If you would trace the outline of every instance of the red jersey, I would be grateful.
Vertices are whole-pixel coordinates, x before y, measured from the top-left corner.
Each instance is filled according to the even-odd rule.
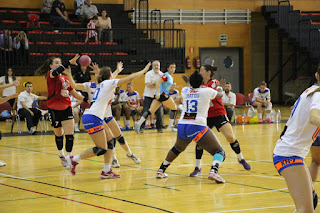
[[[222,115],[226,115],[226,111],[223,105],[222,98],[214,98],[216,99],[212,99],[210,103],[210,107],[208,111],[208,117],[214,117]],[[217,90],[217,86],[221,83],[219,81],[215,79],[210,79],[206,84],[202,84],[201,87],[209,87],[215,89],[213,90]]]
[[[70,106],[71,106],[71,101],[69,96],[69,92],[74,89],[70,86],[69,79],[65,76],[60,74],[60,75],[54,78],[50,77],[51,70],[47,75],[47,79],[48,97],[47,104],[48,108],[56,110],[64,110]]]

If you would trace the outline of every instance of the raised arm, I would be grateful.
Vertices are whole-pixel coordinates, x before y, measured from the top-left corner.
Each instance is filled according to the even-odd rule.
[[[118,83],[118,85],[121,84],[130,82],[140,77],[148,71],[151,65],[151,62],[149,62],[145,67],[144,69],[138,72],[131,74],[128,76],[119,80]]]
[[[85,101],[86,98],[78,93],[77,93],[75,89],[74,89],[70,91],[70,94],[75,98],[80,101],[88,102],[87,101],[86,99]]]
[[[123,70],[123,64],[121,61],[117,63],[117,69],[112,73],[113,79],[115,79],[119,73]]]
[[[50,73],[50,78],[54,78],[58,76],[60,74],[66,69],[68,69],[71,64],[73,65],[77,65],[77,61],[76,63],[77,59],[81,56],[79,54],[75,54],[77,55],[66,63],[61,66],[60,66],[56,69]]]

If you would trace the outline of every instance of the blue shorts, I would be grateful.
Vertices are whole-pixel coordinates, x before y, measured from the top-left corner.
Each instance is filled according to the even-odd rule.
[[[207,133],[209,131],[209,127],[208,126],[204,126],[188,124],[178,124],[177,129],[177,136],[181,139],[185,141],[189,141],[193,140],[193,141],[197,142],[203,138]]]
[[[107,124],[115,117],[111,116],[109,117],[104,118],[105,123]]]
[[[273,155],[273,159],[274,165],[278,172],[280,174],[282,170],[283,170],[288,167],[298,165],[304,165],[303,159],[302,157],[294,156],[289,157]]]
[[[319,147],[320,145],[320,137],[317,137],[315,141],[313,142],[312,146],[316,146]]]
[[[103,121],[98,117],[94,115],[89,114],[85,114],[82,116],[82,120],[84,127],[89,134],[93,134],[104,130]]]

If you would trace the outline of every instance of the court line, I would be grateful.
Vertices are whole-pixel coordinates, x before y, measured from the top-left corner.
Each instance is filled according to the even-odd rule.
[[[247,193],[243,193],[231,194],[227,194],[227,196],[240,195],[250,194],[265,193],[271,192],[284,190],[285,189],[289,189],[287,188],[281,188],[283,189],[278,189],[266,191],[255,192]]]
[[[58,196],[52,195],[45,193],[40,192],[27,189],[19,187],[14,186],[1,183],[0,184],[1,185],[14,188],[17,189],[30,192],[43,195],[50,197],[52,197],[68,201],[75,202],[81,204],[87,205],[89,206],[98,208],[114,212],[123,213],[123,212],[107,208],[100,206],[95,205],[88,203],[83,202],[75,200],[62,197]]]
[[[246,209],[230,210],[224,211],[210,212],[207,213],[218,213],[233,212],[247,211],[258,210],[267,209],[278,208],[282,208],[293,207],[296,205],[287,205],[285,206],[276,206],[268,207],[254,208]]]
[[[165,212],[173,213],[174,211],[167,210],[157,207],[139,203],[136,202],[123,199],[109,196],[95,193],[85,191],[62,186],[57,185],[39,181],[32,180],[20,177],[0,173],[0,175],[6,176],[1,178],[8,178],[13,179],[26,181],[51,186],[59,188],[66,189],[73,191],[82,192],[80,193],[88,194],[96,196],[103,197],[111,199],[137,205],[154,209]]]
[[[144,185],[156,187],[167,189],[179,191],[182,191],[180,190],[167,187],[160,186],[149,184],[144,184]]]

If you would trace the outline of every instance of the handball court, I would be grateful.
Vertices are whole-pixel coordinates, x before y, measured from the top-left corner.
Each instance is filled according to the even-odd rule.
[[[130,146],[132,151],[138,155],[142,161],[139,165],[133,163],[125,154],[119,145],[116,146],[117,156],[121,167],[113,170],[122,176],[120,179],[100,179],[100,174],[103,167],[103,160],[102,156],[80,161],[77,167],[77,176],[72,176],[61,164],[57,152],[53,134],[16,136],[3,137],[0,144],[0,159],[8,164],[0,169],[0,213],[15,212],[126,212],[260,212],[294,212],[294,205],[283,178],[277,174],[272,161],[272,155],[275,144],[290,114],[288,107],[281,107],[282,123],[266,124],[234,125],[233,130],[240,143],[243,155],[252,166],[252,171],[246,171],[237,163],[237,159],[223,135],[214,130],[226,152],[227,157],[219,170],[226,183],[219,185],[207,178],[211,166],[212,158],[206,151],[202,160],[202,176],[190,178],[189,173],[193,172],[195,161],[194,142],[173,162],[166,172],[170,176],[165,179],[155,179],[156,172],[169,151],[175,143],[176,133],[165,131],[161,135],[154,130],[148,130],[139,135],[132,131],[124,131],[123,134]],[[94,147],[88,133],[75,133],[75,143],[72,154],[77,154],[89,147]],[[9,132],[11,123],[1,122],[1,128],[2,132]],[[310,154],[305,162],[310,165]],[[314,187],[319,191],[319,182]],[[23,121],[21,126],[25,128]]]

